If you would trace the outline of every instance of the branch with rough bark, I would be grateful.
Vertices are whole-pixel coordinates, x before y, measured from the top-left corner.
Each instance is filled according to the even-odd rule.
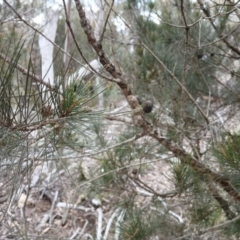
[[[75,0],[76,8],[78,12],[80,18],[80,22],[83,29],[87,37],[89,42],[97,54],[101,63],[106,70],[106,71],[110,73],[113,78],[117,78],[119,80],[117,84],[120,88],[123,94],[126,98],[131,108],[134,112],[133,118],[134,120],[134,124],[143,129],[144,133],[150,136],[155,139],[161,144],[173,153],[176,157],[180,159],[182,163],[189,165],[193,169],[198,172],[206,176],[218,184],[231,196],[236,200],[240,202],[240,194],[231,184],[230,180],[215,172],[211,170],[192,156],[188,154],[185,150],[170,140],[159,135],[157,130],[145,119],[144,114],[139,105],[137,99],[133,94],[126,80],[122,78],[121,73],[117,71],[114,65],[110,61],[104,52],[102,44],[97,41],[94,35],[94,32],[86,17],[86,15],[82,5],[79,0]]]

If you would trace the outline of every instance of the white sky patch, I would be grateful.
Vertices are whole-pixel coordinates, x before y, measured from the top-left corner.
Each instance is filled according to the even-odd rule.
[[[84,3],[85,9],[84,7],[85,11],[93,11],[95,14],[99,9],[99,7],[93,2],[89,3],[88,1],[85,1],[85,5]]]
[[[158,15],[154,13],[150,13],[149,11],[143,11],[142,10],[141,15],[146,17],[150,19],[152,21],[157,24],[160,24],[160,20],[158,16],[156,16]],[[161,15],[160,12],[159,15]]]
[[[89,13],[87,14],[88,16],[90,12],[96,13],[99,9],[99,8],[95,1],[83,0],[85,8],[86,13]],[[63,6],[62,5],[62,0],[49,0],[47,1],[46,2],[46,6],[47,8],[51,8],[52,10],[56,11],[60,10]],[[126,29],[126,27],[124,23],[121,19],[120,17],[115,17],[112,21],[115,26],[116,26],[116,30],[119,32],[125,31]],[[146,17],[150,19],[152,21],[157,24],[160,24],[160,20],[158,16],[154,13],[150,13],[149,11],[141,11],[141,15]],[[45,15],[42,12],[31,20],[36,24],[42,25],[45,20]],[[4,0],[0,0],[0,5],[3,1]]]
[[[39,24],[39,25],[43,23],[44,21],[45,23],[45,15],[42,13],[40,14],[32,19],[32,20],[35,24]]]
[[[127,28],[126,27],[124,23],[121,19],[121,18],[117,16],[118,17],[115,17],[112,21],[116,27],[116,30],[119,32],[123,31]]]
[[[61,9],[63,5],[62,6],[62,1],[56,0],[58,1],[47,1],[46,6],[48,8],[52,8],[52,10],[57,11]]]
[[[46,2],[46,6],[47,8],[51,8],[54,12],[60,11],[62,8],[63,7],[62,2],[61,0],[51,0]],[[32,21],[36,24],[42,25],[46,22],[45,19],[46,16],[44,12],[43,14],[41,11],[41,13],[32,19]]]

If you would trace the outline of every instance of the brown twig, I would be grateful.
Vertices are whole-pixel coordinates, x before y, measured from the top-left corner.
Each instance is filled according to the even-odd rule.
[[[232,212],[228,203],[219,193],[214,185],[211,181],[211,179],[208,183],[208,187],[212,195],[218,203],[222,209],[225,213],[226,216],[228,220],[230,220],[236,217],[236,215]]]
[[[153,134],[148,134],[151,136],[168,149],[177,157],[181,160],[181,162],[188,165],[194,169],[194,170],[203,175],[207,176],[213,181],[217,183],[231,196],[236,200],[240,202],[240,194],[232,185],[230,181],[227,177],[223,177],[222,175],[215,172],[206,167],[205,165],[201,163],[196,159],[192,156],[188,154],[185,150],[180,147],[172,142],[171,140],[157,136],[156,134],[152,135]]]
[[[66,5],[65,0],[63,0],[63,4],[65,12],[66,19],[66,23],[72,36],[72,37],[77,48],[79,53],[83,59],[84,61],[87,65],[92,71],[95,74],[100,75],[100,77],[105,78],[105,77],[101,75],[93,68],[89,62],[85,57],[83,54],[83,53],[76,39],[75,35],[71,26],[71,23],[70,23],[67,11],[67,9]]]
[[[17,62],[17,64],[12,62],[11,59],[2,53],[0,53],[0,58],[2,59],[8,63],[15,66],[22,74],[30,77],[36,82],[41,84],[45,86],[51,90],[55,89],[54,88],[53,86],[48,83],[47,83],[44,81],[39,77],[33,73],[29,72],[28,70],[24,68],[19,64]]]
[[[109,72],[114,78],[118,78],[122,75],[120,73],[116,71],[115,67],[111,64],[109,60],[106,56],[105,53],[102,48],[102,44],[95,39],[94,33],[90,24],[89,24],[84,11],[82,5],[79,0],[75,0],[76,7],[79,14],[80,20],[81,25],[88,39],[88,41],[96,52],[98,56],[101,63],[108,73]]]
[[[169,70],[162,61],[158,58],[154,52],[143,43],[142,42],[142,46],[157,60],[160,64],[169,74],[176,82],[184,91],[192,102],[198,109],[208,124],[210,123],[208,117],[204,112],[202,109],[186,88],[178,79],[173,73],[170,69]]]
[[[184,0],[181,0],[180,7],[183,20],[185,27],[185,35],[184,52],[184,59],[182,77],[182,84],[185,88],[186,84],[186,80],[187,64],[187,54],[189,41],[189,32],[190,28],[188,25],[185,14],[184,9]],[[185,89],[183,88],[181,88],[181,100],[180,104],[181,108],[181,114],[183,120],[186,116],[184,104],[186,98],[185,93]],[[183,141],[183,134],[181,134],[181,141]],[[183,122],[182,126],[184,129],[184,124]],[[182,130],[183,133],[183,129]]]
[[[102,33],[100,37],[99,41],[101,44],[104,36],[104,34],[106,30],[106,26],[108,22],[108,20],[110,16],[110,14],[112,10],[114,4],[114,0],[112,0],[111,5],[110,5],[108,13],[106,18],[104,22]]]
[[[223,37],[222,36],[218,31],[216,25],[215,25],[213,20],[208,9],[205,8],[201,0],[198,0],[198,3],[201,9],[207,17],[207,18],[215,31],[218,35],[219,38]],[[239,55],[240,55],[240,49],[239,49],[228,42],[226,38],[222,38],[222,40],[226,45],[228,47],[233,51]],[[234,9],[227,13],[229,14],[234,11],[236,10]],[[230,35],[229,33],[228,36]]]

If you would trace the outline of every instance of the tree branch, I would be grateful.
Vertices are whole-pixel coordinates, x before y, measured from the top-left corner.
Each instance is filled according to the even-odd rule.
[[[136,97],[133,95],[131,90],[127,83],[124,79],[122,79],[121,75],[110,62],[105,53],[102,47],[102,44],[97,41],[94,35],[92,28],[87,19],[82,5],[79,0],[75,0],[76,7],[79,14],[80,20],[81,25],[84,31],[87,36],[89,42],[92,46],[96,52],[100,59],[100,61],[107,71],[111,74],[113,78],[117,78],[121,80],[116,84],[120,87],[130,106],[134,110],[134,115],[133,117],[135,125],[143,129],[144,133],[147,134],[155,139],[161,144],[174,153],[174,155],[180,159],[182,163],[186,164],[193,168],[196,171],[210,177],[213,181],[217,183],[231,196],[236,200],[240,202],[240,195],[237,191],[231,184],[230,179],[226,178],[219,174],[212,171],[203,164],[199,162],[195,158],[190,155],[184,150],[167,138],[159,137],[157,130],[144,118],[144,114],[139,105]],[[200,107],[195,103],[195,104],[201,112],[205,118],[207,122],[209,122],[208,118]],[[181,85],[189,96],[194,103],[195,101],[185,88]],[[177,82],[181,84],[175,76],[173,75],[177,80]],[[147,49],[145,45],[146,50]]]
[[[230,220],[236,217],[236,216],[231,210],[228,203],[218,192],[216,188],[210,180],[208,183],[208,187],[212,195],[219,204],[222,209],[225,213],[226,216],[228,220]]]

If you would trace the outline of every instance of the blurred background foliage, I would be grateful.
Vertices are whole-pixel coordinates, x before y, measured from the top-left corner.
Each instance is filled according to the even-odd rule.
[[[119,208],[126,210],[124,220],[120,225],[119,239],[158,239],[200,239],[201,231],[210,228],[239,216],[239,204],[205,174],[180,161],[176,156],[163,160],[171,152],[152,139],[144,138],[127,142],[142,131],[132,123],[133,112],[127,106],[122,108],[126,101],[115,84],[103,80],[110,75],[103,69],[99,70],[100,77],[95,73],[74,77],[74,73],[86,64],[82,56],[89,62],[96,58],[96,54],[88,42],[85,34],[80,25],[79,17],[74,5],[72,5],[71,22],[75,38],[82,50],[81,55],[71,37],[68,52],[80,62],[71,59],[66,68],[63,61],[64,54],[58,47],[54,48],[53,60],[55,85],[52,89],[36,83],[32,78],[32,73],[41,78],[41,58],[38,44],[39,36],[32,28],[26,28],[23,22],[15,17],[5,3],[1,4],[0,45],[0,91],[0,145],[1,153],[0,176],[2,181],[13,194],[24,181],[27,174],[33,174],[35,161],[39,161],[37,165],[48,165],[50,170],[46,175],[51,176],[53,169],[59,173],[63,171],[71,189],[65,189],[63,200],[68,199],[68,191],[76,191],[77,196],[79,186],[84,186],[81,191],[86,205],[88,200],[96,197],[108,204],[106,208],[109,212]],[[149,100],[153,105],[153,111],[143,115],[157,130],[161,135],[185,150],[189,156],[218,173],[225,179],[239,192],[240,142],[238,121],[239,105],[239,48],[239,10],[234,0],[218,4],[198,1],[163,1],[127,0],[116,2],[110,13],[103,39],[103,49],[116,68],[128,82],[134,94],[138,96],[143,106]],[[12,6],[35,27],[39,27],[32,20],[39,13],[32,1],[11,1]],[[233,239],[239,235],[239,220],[220,228],[211,239]],[[55,43],[63,49],[66,38],[64,10],[60,9]],[[90,18],[93,29],[97,27],[98,17],[86,7],[87,16]],[[47,10],[46,2],[35,1],[39,9]],[[210,120],[209,124],[196,106],[196,102]],[[103,97],[104,109],[99,108],[99,96]],[[150,179],[155,177],[160,179],[157,184]],[[120,120],[111,122],[109,116]],[[24,73],[17,64],[24,66]],[[88,230],[93,236],[95,230]],[[48,98],[42,97],[47,92]],[[112,227],[111,236],[115,235]],[[185,27],[185,19],[189,27]],[[160,201],[160,195],[165,199]],[[197,235],[191,235],[195,230]]]

